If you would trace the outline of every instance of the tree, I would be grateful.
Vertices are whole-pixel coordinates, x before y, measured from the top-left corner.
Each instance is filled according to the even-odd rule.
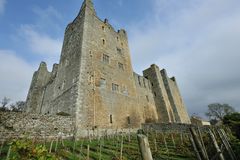
[[[0,111],[8,111],[9,109],[8,110],[7,105],[10,101],[10,99],[6,97],[4,97],[1,102]]]
[[[220,120],[222,121],[225,115],[231,114],[231,113],[235,112],[235,109],[231,106],[227,104],[213,103],[214,104],[209,104],[208,107],[208,111],[206,112],[206,116],[210,117],[209,118],[209,119]]]
[[[25,103],[24,101],[20,101],[16,102],[16,103],[11,105],[11,110],[14,112],[20,112],[24,111]]]
[[[224,116],[223,120],[223,124],[228,125],[230,127],[234,134],[235,135],[240,139],[240,113],[236,112],[235,113],[229,114],[225,116]]]

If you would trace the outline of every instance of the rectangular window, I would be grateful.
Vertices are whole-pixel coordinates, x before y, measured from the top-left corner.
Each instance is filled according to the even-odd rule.
[[[111,114],[110,116],[110,123],[112,124],[113,123],[112,116]]]
[[[112,86],[112,91],[117,92],[119,91],[119,85],[113,83]]]
[[[107,64],[109,64],[109,56],[105,54],[103,54],[103,62]]]
[[[118,54],[122,54],[122,49],[121,49],[117,47],[117,52]]]
[[[131,124],[131,120],[129,115],[127,118],[128,124]]]
[[[118,66],[120,70],[124,70],[124,65],[122,63],[118,62]]]
[[[105,88],[106,86],[106,80],[103,78],[101,78],[100,81],[100,87]]]
[[[154,94],[155,98],[157,95],[155,91]]]

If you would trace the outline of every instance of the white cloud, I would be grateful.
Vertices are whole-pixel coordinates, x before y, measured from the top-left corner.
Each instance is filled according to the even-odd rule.
[[[34,27],[29,25],[22,25],[19,31],[19,34],[24,38],[27,43],[27,45],[31,50],[34,53],[42,55],[51,56],[60,55],[61,51],[62,41],[59,39],[55,39],[43,33],[40,33],[35,30],[34,31]]]
[[[62,44],[63,40],[62,39],[62,33],[64,29],[59,29],[59,24],[63,17],[61,15],[54,7],[50,6],[44,9],[37,7],[33,8],[32,10],[33,12],[36,16],[34,22],[30,24],[22,24],[17,31],[17,35],[11,36],[15,39],[22,41],[22,45],[26,46],[26,47],[32,55],[32,56],[39,57],[39,61],[45,61],[50,67],[53,64],[58,62],[61,52]],[[61,35],[57,33],[61,30]]]
[[[3,13],[5,8],[6,0],[0,0],[0,14],[2,14]]]
[[[130,31],[130,46],[133,52],[133,63],[139,72],[147,67],[152,63],[157,63],[159,66],[167,69],[168,73],[176,75],[180,87],[188,108],[191,113],[196,112],[201,114],[206,111],[207,104],[214,102],[224,102],[240,108],[239,104],[240,102],[238,95],[240,94],[240,76],[237,70],[240,66],[239,60],[240,58],[240,50],[239,46],[240,38],[240,2],[237,0],[212,0],[208,1],[196,0],[187,0],[183,3],[176,0],[155,0],[153,17],[133,25],[129,27]],[[141,59],[146,59],[143,65]]]
[[[10,98],[11,100],[16,101],[21,100],[25,100],[27,95],[27,92],[30,86],[31,79],[33,74],[33,66],[17,56],[16,55],[13,51],[5,50],[0,50],[0,99],[1,99],[5,96]]]

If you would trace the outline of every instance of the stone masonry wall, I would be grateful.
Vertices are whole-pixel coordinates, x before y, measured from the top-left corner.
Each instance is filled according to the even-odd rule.
[[[68,116],[46,115],[32,114],[26,113],[4,112],[0,112],[0,141],[16,138],[25,138],[37,137],[38,139],[49,138],[56,138],[57,136],[61,136],[64,138],[69,138],[73,136],[74,127],[73,123],[72,118]]]

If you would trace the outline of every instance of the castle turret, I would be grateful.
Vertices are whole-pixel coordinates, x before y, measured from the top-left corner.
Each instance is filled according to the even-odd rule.
[[[45,62],[41,62],[39,67],[37,71],[34,73],[31,84],[29,92],[27,97],[26,104],[26,110],[27,112],[38,113],[40,114],[41,112],[41,110],[45,88],[46,85],[49,81],[52,73],[48,72],[46,63]]]
[[[153,93],[155,96],[155,101],[157,110],[159,114],[159,121],[162,122],[167,122],[186,123],[190,123],[189,117],[178,88],[175,77],[169,78],[165,69],[160,70],[158,66],[154,65],[150,65],[152,66],[148,69],[144,71],[144,76],[148,78],[150,81],[152,85],[152,89]]]

